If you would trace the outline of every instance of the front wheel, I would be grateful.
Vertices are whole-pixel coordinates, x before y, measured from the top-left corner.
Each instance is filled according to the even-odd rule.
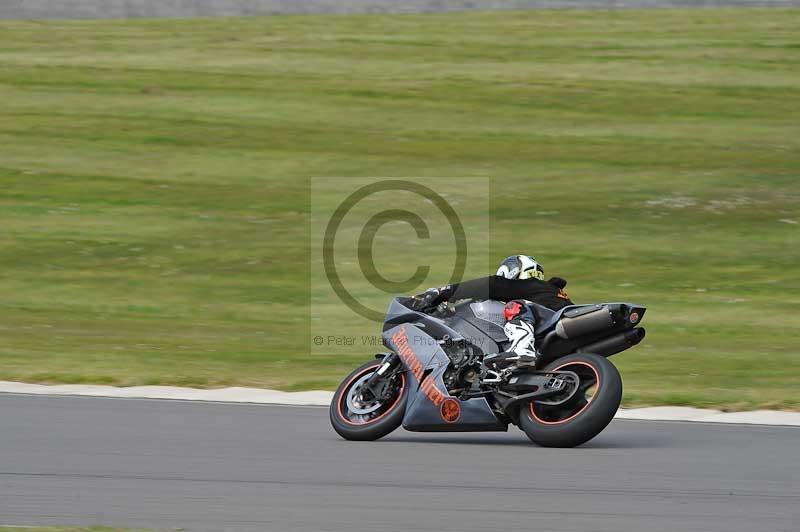
[[[339,386],[335,393],[330,406],[330,420],[335,431],[344,438],[350,440],[367,441],[376,440],[388,434],[400,426],[405,412],[405,406],[408,395],[406,372],[400,372],[392,376],[386,388],[387,392],[382,399],[373,398],[369,393],[363,393],[362,387],[381,365],[382,360],[375,360],[363,365],[352,372]]]
[[[622,382],[618,371],[614,365],[602,356],[591,354],[575,354],[555,360],[542,371],[569,371],[577,375],[579,379],[578,389],[574,396],[562,404],[545,404],[534,401],[522,406],[519,420],[520,426],[532,441],[545,447],[573,447],[583,444],[596,436],[611,422],[619,407],[622,396]]]

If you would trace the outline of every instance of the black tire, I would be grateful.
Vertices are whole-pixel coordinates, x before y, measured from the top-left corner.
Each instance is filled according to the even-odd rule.
[[[564,405],[554,406],[530,402],[520,408],[519,425],[533,442],[546,447],[573,447],[583,444],[596,436],[611,422],[619,407],[622,396],[622,380],[616,367],[604,357],[592,354],[575,354],[558,359],[545,367],[543,371],[553,371],[558,370],[573,371],[579,375],[582,386],[591,386],[591,381],[595,379],[594,394],[587,399],[584,391],[579,391],[576,396]]]
[[[362,365],[345,378],[336,391],[330,406],[330,418],[333,428],[339,435],[348,440],[363,441],[371,441],[376,440],[390,433],[400,426],[404,417],[407,398],[409,393],[408,386],[408,380],[405,372],[401,372],[395,376],[396,382],[396,392],[390,404],[379,403],[380,407],[375,412],[364,415],[357,415],[352,413],[349,408],[347,402],[348,395],[353,387],[364,377],[373,374],[382,364],[382,360],[375,360]]]

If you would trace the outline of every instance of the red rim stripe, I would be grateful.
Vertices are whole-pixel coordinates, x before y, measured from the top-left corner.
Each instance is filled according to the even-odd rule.
[[[337,402],[337,410],[339,418],[346,423],[353,425],[367,425],[376,422],[394,410],[395,407],[402,397],[405,387],[405,373],[400,373],[401,381],[401,386],[396,400],[384,413],[373,419],[367,420],[369,421],[357,422],[351,421],[342,414],[342,402],[345,398],[351,384],[356,380],[369,372],[373,372],[375,367],[379,367],[380,363],[374,366],[366,368],[361,372],[352,377],[345,386]]]
[[[530,412],[534,419],[540,423],[547,425],[557,425],[565,423],[571,420],[582,413],[584,411],[590,406],[594,397],[591,398],[580,410],[564,420],[556,421],[545,421],[541,419],[536,415],[534,407],[534,402],[529,403]],[[568,362],[550,371],[557,371],[565,367],[572,365],[583,365],[588,367],[592,370],[596,377],[596,385],[598,392],[600,388],[601,383],[599,373],[592,364],[584,362]]]

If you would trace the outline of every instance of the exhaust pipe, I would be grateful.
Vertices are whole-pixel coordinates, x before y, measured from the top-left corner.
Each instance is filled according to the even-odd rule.
[[[592,353],[607,357],[625,350],[638,344],[645,336],[645,328],[636,328],[603,339],[593,343],[581,347],[576,351],[579,353]]]
[[[566,312],[563,317],[556,325],[555,330],[558,336],[564,339],[573,339],[588,334],[611,328],[614,323],[613,316],[608,307],[603,305],[590,310],[581,309],[576,313]]]

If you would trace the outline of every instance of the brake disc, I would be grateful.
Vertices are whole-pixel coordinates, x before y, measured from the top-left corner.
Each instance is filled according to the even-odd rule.
[[[348,392],[346,399],[347,406],[351,413],[359,415],[369,414],[379,409],[382,403],[376,399],[369,401],[365,401],[362,396],[360,391],[361,387],[373,374],[368,374],[363,376],[355,382]]]
[[[559,381],[564,383],[565,389],[563,393],[549,398],[534,400],[538,404],[552,406],[556,406],[564,404],[571,400],[576,394],[580,387],[580,378],[576,373],[569,371],[559,371],[553,373],[552,381],[547,384],[551,387],[560,387]]]

